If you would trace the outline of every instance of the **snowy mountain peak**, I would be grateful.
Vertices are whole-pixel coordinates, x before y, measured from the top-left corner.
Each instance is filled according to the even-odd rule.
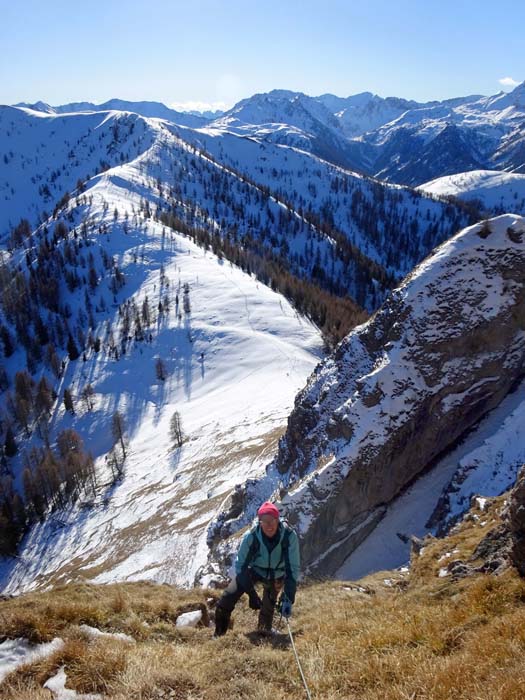
[[[18,107],[27,108],[36,111],[52,114],[56,113],[55,108],[48,104],[42,101],[39,101],[33,104],[25,103],[19,103],[13,106]]]
[[[499,111],[511,108],[514,108],[521,111],[525,111],[525,81],[509,92],[501,92],[486,101],[486,111]]]

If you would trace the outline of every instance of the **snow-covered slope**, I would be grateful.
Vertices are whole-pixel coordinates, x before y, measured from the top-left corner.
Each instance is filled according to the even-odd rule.
[[[1,564],[0,588],[6,593],[73,579],[104,581],[147,578],[181,584],[191,582],[196,568],[206,557],[205,541],[207,524],[235,484],[260,474],[275,449],[296,393],[322,354],[319,331],[294,311],[285,299],[223,260],[155,222],[136,217],[148,188],[139,163],[113,168],[91,182],[84,200],[68,203],[69,213],[76,226],[70,237],[88,220],[90,238],[102,240],[128,281],[117,297],[107,321],[100,321],[94,333],[102,338],[101,352],[87,351],[85,361],[69,362],[61,381],[51,424],[51,437],[68,426],[78,431],[96,459],[99,486],[96,498],[53,513],[43,524],[35,524],[21,546],[18,557]],[[145,341],[124,337],[118,361],[110,351],[109,322],[117,339],[124,308],[134,301],[140,309],[147,295],[153,309],[161,301],[165,309],[146,332]],[[117,409],[126,417],[128,450],[123,479],[110,487],[110,469],[104,458],[112,445],[111,418]],[[68,386],[77,398],[88,383],[95,390],[94,407],[90,412],[78,401],[75,417],[65,412],[61,402],[63,389]],[[174,450],[169,423],[175,410],[180,414],[185,441],[182,447]],[[156,363],[159,357],[164,363],[166,380],[157,379]],[[69,297],[74,319],[83,294]],[[188,288],[189,313],[183,309],[184,286]]]
[[[33,227],[47,218],[64,195],[75,192],[88,178],[109,167],[132,160],[150,148],[156,137],[155,131],[147,121],[135,114],[123,112],[101,112],[59,116],[31,110],[0,106],[0,196],[2,203],[0,210],[0,241],[4,240],[11,229],[23,218],[28,219]]]
[[[8,230],[22,217],[45,223],[13,253],[12,263],[28,274],[41,262],[43,240],[50,246],[56,221],[47,217],[51,210],[72,229],[62,252],[65,261],[79,242],[111,257],[127,279],[126,288],[110,293],[104,279],[92,294],[92,309],[86,314],[84,290],[74,288],[87,278],[86,258],[70,276],[60,304],[68,330],[79,332],[84,317],[92,314],[98,335],[106,340],[105,355],[87,351],[85,363],[69,362],[57,388],[60,402],[64,388],[72,388],[76,398],[89,383],[96,391],[96,408],[70,417],[59,403],[55,404],[52,433],[71,425],[83,435],[87,446],[100,461],[112,445],[110,419],[117,407],[128,417],[131,448],[124,481],[97,502],[95,510],[76,507],[31,531],[21,563],[9,565],[4,580],[15,586],[48,579],[54,567],[60,579],[70,575],[69,560],[79,556],[87,576],[98,580],[147,572],[168,580],[173,572],[164,562],[158,572],[149,569],[156,554],[147,554],[159,541],[165,550],[167,522],[177,531],[177,552],[202,544],[206,526],[235,482],[257,474],[270,459],[294,396],[319,356],[320,339],[316,330],[296,316],[281,297],[152,220],[169,210],[190,226],[202,226],[245,247],[258,236],[260,246],[287,261],[294,275],[323,280],[329,289],[358,296],[372,310],[378,305],[395,276],[403,275],[437,243],[466,222],[465,210],[395,185],[385,185],[336,166],[297,147],[269,140],[256,130],[247,133],[216,124],[197,130],[130,112],[78,112],[63,114],[6,107],[0,110],[2,214],[5,246],[9,246]],[[117,363],[107,348],[112,348],[107,319],[121,332],[123,310],[131,299],[140,307],[146,296],[157,305],[167,296],[172,311],[160,315],[150,343],[122,338],[122,356]],[[168,434],[171,414],[178,409],[190,435],[200,436],[181,449],[188,459],[174,485]],[[303,96],[293,106],[307,121],[292,128],[305,129],[326,119],[326,108]],[[240,401],[237,385],[247,385],[246,428],[238,429],[239,415],[224,408]],[[178,563],[181,581],[189,581],[206,554],[204,546],[196,557]],[[192,316],[174,313],[175,296],[182,305],[184,283],[190,286]],[[27,360],[21,348],[5,363],[10,378]],[[156,380],[155,363],[159,357],[167,364],[167,381]],[[250,408],[253,397],[277,381],[284,394],[273,388]],[[222,361],[215,365],[207,347],[216,348]],[[196,483],[207,480],[200,496],[192,496]],[[45,550],[54,553],[48,561],[34,554]],[[130,516],[124,504],[134,502],[137,514]],[[156,514],[165,500],[168,504],[165,518]],[[17,456],[18,486],[23,458]],[[223,476],[225,463],[232,472],[232,479]],[[336,134],[337,124],[329,119],[329,130]],[[273,97],[280,102],[290,96],[280,93]],[[110,542],[104,555],[99,551],[103,542]],[[200,524],[192,535],[194,514]],[[85,531],[91,544],[86,545],[80,533]],[[135,377],[148,377],[143,387]],[[152,493],[150,510],[143,506]],[[246,318],[238,314],[244,303]],[[281,381],[287,371],[293,379]]]
[[[373,151],[368,151],[370,166],[376,175],[395,182],[417,185],[424,181],[466,170],[494,168],[523,172],[525,162],[523,146],[523,125],[525,117],[525,82],[509,93],[501,93],[493,97],[475,97],[457,102],[453,101],[443,102],[409,110],[391,122],[366,135],[363,139]]]
[[[521,174],[484,170],[475,170],[468,172],[460,173],[436,179],[421,185],[418,189],[440,197],[452,196],[464,200],[476,200],[480,202],[484,210],[496,214],[507,212],[512,212],[525,215],[525,175]]]
[[[523,172],[525,168],[525,82],[509,93],[502,92],[490,97],[475,95],[424,103],[394,97],[382,98],[367,92],[345,98],[327,94],[315,97],[287,90],[275,90],[244,99],[211,123],[213,129],[303,150],[342,167],[393,182],[414,186],[441,177],[468,170],[487,169]],[[205,125],[207,119],[169,109],[161,103],[111,100],[101,105],[83,102],[54,107],[42,102],[24,106],[50,114],[68,112],[122,110],[169,121],[176,124],[197,128]]]
[[[282,90],[256,95],[240,102],[220,119],[212,123],[213,127],[307,150],[332,162],[379,178],[402,184],[417,185],[427,180],[463,171],[484,168],[522,172],[525,165],[525,137],[523,130],[525,115],[525,83],[508,92],[489,97],[475,95],[421,104],[416,102],[393,97],[384,99],[370,93],[363,93],[346,98],[324,95],[314,98],[298,93]]]
[[[213,128],[244,136],[262,139],[270,143],[277,143],[307,151],[328,161],[344,167],[356,169],[357,163],[353,157],[353,151],[348,142],[337,117],[318,100],[303,94],[282,90],[275,90],[269,93],[257,94],[240,102],[209,125]]]
[[[222,163],[267,188],[284,204],[290,203],[298,214],[319,222],[319,228],[330,233],[332,229],[342,232],[349,241],[368,257],[399,279],[410,270],[435,246],[468,222],[470,213],[457,207],[450,209],[430,197],[420,197],[415,191],[375,181],[339,167],[290,145],[270,143],[261,135],[245,138],[213,125],[193,132],[183,131],[182,136],[211,154],[217,162]],[[289,245],[300,254],[304,249],[304,240],[295,235],[286,237]],[[325,247],[316,243],[321,260],[325,260]],[[309,257],[318,255],[315,249]],[[331,267],[329,250],[328,263]]]
[[[337,118],[345,135],[350,138],[360,136],[367,132],[372,131],[398,118],[408,110],[422,106],[416,102],[393,97],[384,99],[369,92],[365,92],[345,98],[341,98],[328,94],[319,96],[317,100],[326,106]]]

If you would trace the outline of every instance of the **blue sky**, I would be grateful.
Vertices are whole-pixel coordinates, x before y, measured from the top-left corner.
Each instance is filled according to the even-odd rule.
[[[525,80],[525,3],[507,0],[488,2],[481,0],[320,0],[240,1],[234,0],[158,0],[154,3],[137,0],[92,0],[78,4],[63,0],[24,0],[22,4],[0,0],[0,104],[42,100],[55,105],[84,100],[100,103],[114,97],[132,100],[157,100],[173,106],[194,103],[230,105],[246,96],[280,87],[316,95],[328,92],[345,96],[368,90],[384,97],[392,95],[423,101],[477,93],[491,95]]]

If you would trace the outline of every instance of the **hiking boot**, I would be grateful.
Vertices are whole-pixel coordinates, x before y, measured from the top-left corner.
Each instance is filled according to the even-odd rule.
[[[258,631],[262,632],[266,631],[271,632],[273,621],[274,614],[273,612],[273,608],[267,608],[269,607],[264,605],[265,601],[263,599],[263,606],[259,612],[258,619]]]
[[[262,602],[259,596],[253,588],[248,594],[249,598],[249,605],[250,609],[258,611],[262,609]]]
[[[214,637],[219,637],[225,635],[228,629],[230,623],[230,619],[231,613],[223,608],[217,605],[215,615],[215,630]]]

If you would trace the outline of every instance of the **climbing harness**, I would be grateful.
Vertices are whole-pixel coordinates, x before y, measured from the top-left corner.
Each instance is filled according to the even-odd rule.
[[[310,692],[307,685],[306,681],[300,662],[295,645],[289,620],[288,618],[285,618],[292,647],[301,677],[307,696],[308,700],[312,700]]]

